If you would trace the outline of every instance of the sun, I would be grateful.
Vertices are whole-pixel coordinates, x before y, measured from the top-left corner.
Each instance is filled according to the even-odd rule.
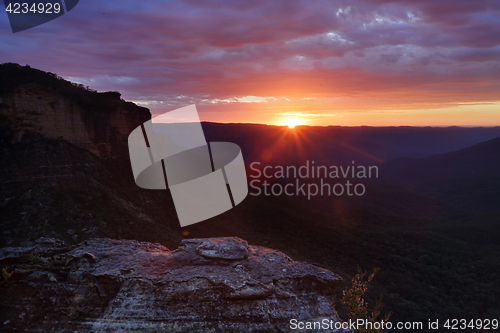
[[[295,126],[299,125],[299,122],[295,119],[286,119],[284,122],[285,125],[289,127],[288,128],[292,129],[296,127]]]
[[[290,129],[294,129],[298,126],[304,125],[305,121],[306,123],[307,121],[303,119],[303,117],[292,115],[284,115],[286,116],[276,121],[276,124],[280,126],[286,126]]]

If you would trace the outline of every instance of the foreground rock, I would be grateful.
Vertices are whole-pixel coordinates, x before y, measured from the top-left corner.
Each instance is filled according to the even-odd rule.
[[[71,247],[58,240],[41,238],[32,246],[20,248],[4,248],[0,250],[0,265],[15,273],[0,285],[0,331],[11,332],[199,332],[290,332],[290,320],[294,318],[302,321],[339,320],[334,307],[333,289],[339,284],[341,277],[327,270],[292,260],[281,252],[257,246],[250,246],[240,238],[185,239],[176,251],[171,251],[159,244],[124,240],[92,239]]]

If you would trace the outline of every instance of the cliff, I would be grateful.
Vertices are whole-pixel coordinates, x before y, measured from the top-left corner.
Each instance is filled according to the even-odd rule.
[[[151,115],[147,109],[122,100],[119,93],[115,92],[98,93],[80,85],[71,83],[53,74],[33,69],[28,66],[23,67],[16,64],[1,64],[0,69],[0,126],[9,129],[9,138],[3,138],[12,143],[26,141],[29,134],[38,133],[48,138],[65,140],[89,151],[103,159],[128,158],[127,137],[134,128],[151,118]]]
[[[98,93],[80,85],[69,82],[54,74],[15,64],[1,64],[0,72],[0,246],[18,246],[26,240],[32,241],[40,237],[55,237],[75,244],[85,239],[95,237],[124,238],[161,242],[170,246],[177,245],[182,238],[168,191],[154,192],[144,192],[135,185],[128,158],[128,135],[134,128],[151,118],[149,111],[132,103],[123,101],[117,92]]]
[[[294,318],[303,321],[339,320],[334,305],[334,288],[342,281],[339,276],[327,270],[292,260],[281,252],[258,246],[249,246],[245,240],[233,238],[190,239],[183,240],[177,251],[171,251],[162,245],[128,240],[91,239],[72,247],[59,240],[44,238],[20,248],[4,248],[0,250],[0,265],[14,274],[0,285],[0,329],[4,332],[116,332],[290,332],[290,320]]]

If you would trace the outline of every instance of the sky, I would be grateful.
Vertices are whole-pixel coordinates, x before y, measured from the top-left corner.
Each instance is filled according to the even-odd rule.
[[[315,0],[230,0],[226,1],[200,0],[173,1],[81,0],[73,10],[49,23],[13,34],[6,13],[0,14],[0,62],[15,62],[55,73],[70,81],[83,84],[99,91],[120,91],[123,98],[149,108],[154,115],[195,103],[203,121],[309,125],[376,126],[410,125],[415,126],[500,126],[500,0],[353,0],[349,1]]]

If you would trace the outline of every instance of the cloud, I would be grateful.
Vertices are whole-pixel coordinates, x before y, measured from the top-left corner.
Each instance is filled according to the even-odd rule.
[[[269,96],[297,101],[304,99],[299,107],[326,110],[325,103],[342,96],[342,103],[335,106],[349,110],[354,107],[364,110],[375,105],[377,109],[415,108],[456,105],[460,103],[494,102],[499,100],[500,82],[500,2],[496,0],[459,1],[453,0],[396,1],[392,0],[320,1],[292,0],[268,1],[259,0],[247,1],[108,1],[86,0],[66,15],[42,26],[15,34],[6,28],[1,31],[0,59],[30,65],[88,85],[95,90],[120,90],[124,98],[139,101],[153,109],[173,107],[189,102],[219,104],[250,104],[241,108],[259,107],[260,112],[274,112],[273,105],[285,107],[284,101],[267,100]],[[248,96],[265,103],[248,103]],[[2,18],[1,25],[6,27],[6,18]]]

